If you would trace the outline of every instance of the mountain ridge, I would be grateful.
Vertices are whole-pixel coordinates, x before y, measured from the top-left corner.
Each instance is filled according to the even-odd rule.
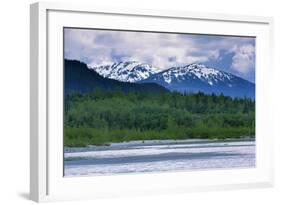
[[[93,70],[89,69],[85,63],[75,60],[64,59],[64,91],[65,95],[66,95],[72,92],[87,93],[99,90],[106,91],[112,91],[117,90],[115,91],[129,92],[133,91],[142,92],[152,92],[150,93],[159,92],[169,92],[167,89],[155,83],[149,83],[139,84],[127,82],[122,82],[112,79],[105,78],[103,77]]]
[[[140,84],[145,83],[156,83],[166,88],[171,91],[175,91],[183,93],[190,93],[203,92],[209,94],[213,93],[216,94],[222,94],[233,97],[246,97],[255,98],[255,84],[242,78],[227,72],[217,69],[209,67],[203,64],[197,63],[190,64],[183,66],[179,66],[173,67],[160,71],[160,68],[134,61],[123,62],[115,63],[111,65],[93,68],[97,72],[103,72],[103,76],[109,78],[118,80],[124,82],[128,81]],[[106,71],[102,69],[106,67]],[[136,69],[138,73],[135,73]],[[144,71],[144,74],[140,73]]]

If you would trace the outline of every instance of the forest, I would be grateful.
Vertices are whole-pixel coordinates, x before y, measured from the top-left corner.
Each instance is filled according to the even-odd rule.
[[[78,93],[73,92],[68,94],[64,97],[64,146],[73,147],[92,145],[109,145],[113,142],[120,142],[138,140],[190,139],[239,139],[247,137],[255,138],[255,101],[249,98],[233,98],[222,95],[217,95],[213,94],[209,95],[200,92],[195,94],[185,94],[174,92],[153,93],[145,92],[137,92],[107,91],[96,90],[90,93]]]

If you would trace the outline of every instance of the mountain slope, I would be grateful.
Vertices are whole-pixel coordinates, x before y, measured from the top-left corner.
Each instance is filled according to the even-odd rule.
[[[75,60],[70,60],[64,59],[64,90],[65,96],[71,92],[77,92],[84,93],[93,91],[98,90],[108,91],[119,90],[125,92],[133,91],[144,92],[168,92],[168,90],[161,86],[157,84],[153,83],[138,84],[126,82],[121,82],[116,80],[105,78],[101,76],[93,70],[88,68],[86,64]]]
[[[159,68],[154,67],[148,64],[141,63],[136,61],[128,61],[124,62],[121,62],[110,65],[92,67],[90,68],[94,70],[102,76],[106,78],[114,79],[119,81],[126,82],[136,82],[145,79],[154,74],[160,71]]]
[[[177,67],[173,67],[169,69],[153,75],[139,82],[141,83],[153,82],[163,86],[172,91],[185,92],[190,93],[199,92],[220,94],[222,93],[225,95],[235,97],[245,97],[255,98],[255,84],[229,73],[207,67],[201,64],[192,64],[187,66]]]

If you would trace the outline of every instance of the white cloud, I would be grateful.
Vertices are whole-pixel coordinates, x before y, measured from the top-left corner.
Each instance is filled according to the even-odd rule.
[[[233,70],[237,71],[242,74],[246,74],[248,73],[255,68],[255,47],[251,44],[247,44],[245,45],[239,46],[234,48],[234,55],[232,59],[232,63],[231,67]]]
[[[186,65],[192,63],[204,63],[210,60],[221,60],[220,51],[224,51],[230,53],[234,53],[233,60],[231,68],[239,72],[244,73],[253,67],[253,61],[255,50],[254,45],[252,45],[252,39],[248,38],[214,36],[194,35],[188,35],[157,33],[113,31],[78,29],[65,29],[65,57],[71,59],[77,59],[91,65],[108,64],[120,60],[134,60],[150,64],[165,69],[173,66]]]

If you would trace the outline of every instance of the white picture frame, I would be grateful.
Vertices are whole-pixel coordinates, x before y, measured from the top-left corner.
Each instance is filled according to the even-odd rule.
[[[40,3],[31,4],[30,21],[30,115],[31,122],[30,133],[30,198],[38,202],[45,201],[100,198],[149,194],[178,193],[192,191],[221,190],[242,188],[265,187],[273,186],[273,134],[270,128],[272,115],[267,109],[272,104],[267,97],[268,91],[271,87],[269,72],[272,67],[273,33],[273,19],[269,17],[241,16],[220,14],[173,11],[140,10],[134,9],[98,8],[94,5],[66,3]],[[73,27],[100,28],[165,31],[235,35],[256,36],[256,137],[256,167],[248,169],[197,171],[166,173],[136,174],[112,176],[100,176],[67,178],[63,177],[63,166],[62,113],[62,91],[63,46],[62,35],[62,30],[64,26]]]

